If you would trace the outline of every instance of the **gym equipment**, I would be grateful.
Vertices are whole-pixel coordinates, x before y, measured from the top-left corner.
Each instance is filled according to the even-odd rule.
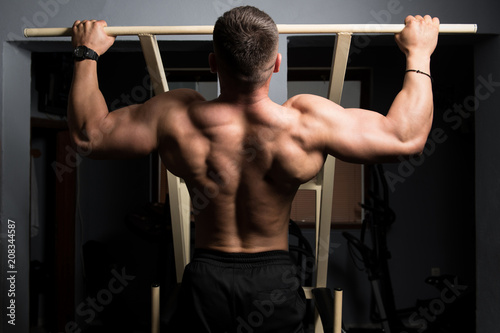
[[[351,253],[353,247],[357,250],[360,255],[372,287],[372,291],[375,302],[375,307],[372,311],[372,315],[376,310],[376,321],[380,322],[384,331],[389,333],[397,327],[404,328],[404,326],[396,316],[394,297],[388,266],[388,261],[390,254],[387,247],[386,238],[387,231],[390,226],[395,220],[395,215],[389,205],[388,194],[388,187],[381,165],[376,165],[371,167],[371,173],[372,189],[369,190],[369,203],[361,204],[367,213],[363,221],[360,239],[356,238],[348,232],[343,232],[343,236],[347,239],[349,244]],[[365,238],[367,229],[370,229],[371,234],[372,248],[366,245]]]
[[[380,322],[383,333],[415,333],[436,333],[469,332],[474,331],[474,327],[467,327],[471,322],[463,319],[474,311],[473,300],[475,294],[469,286],[463,291],[464,286],[460,286],[460,290],[445,307],[441,299],[418,300],[415,308],[400,310],[396,308],[388,262],[391,256],[387,244],[387,233],[396,218],[395,214],[389,205],[388,186],[382,165],[375,165],[370,168],[371,174],[371,185],[368,203],[362,205],[367,213],[362,225],[361,234],[359,239],[347,232],[343,232],[343,236],[347,239],[352,256],[362,261],[372,288],[372,298],[371,319],[375,322]],[[428,277],[425,282],[436,287],[440,292],[441,297],[452,292],[448,289],[459,280],[456,276],[443,275]],[[431,309],[434,303],[439,305],[439,310],[428,319],[421,316],[422,309]],[[408,324],[417,324],[418,327],[412,327],[404,324],[403,318],[409,319]],[[367,230],[369,230],[371,238],[370,247],[366,239]],[[376,329],[371,331],[382,332]],[[357,251],[358,257],[353,253]],[[352,332],[358,331],[353,328]]]
[[[398,33],[404,28],[404,24],[277,24],[278,30],[280,34],[325,34],[348,33],[358,33],[362,34],[375,33]],[[105,27],[105,32],[109,35],[115,36],[148,34],[153,35],[197,35],[212,34],[213,30],[213,26],[205,25],[195,25],[193,26],[127,26]],[[24,33],[25,37],[50,37],[71,36],[72,28],[25,28]],[[440,24],[440,33],[473,33],[477,32],[477,24]]]
[[[348,25],[310,24],[288,25],[282,24],[277,26],[280,34],[337,34],[332,64],[328,99],[340,104],[352,33],[369,34],[398,33],[404,28],[404,24],[374,24]],[[317,270],[315,280],[312,287],[303,287],[307,298],[313,298],[312,292],[313,288],[326,288],[331,224],[331,217],[335,164],[335,159],[328,155],[323,168],[315,179],[301,186],[301,189],[307,189],[316,191],[316,254],[315,258]],[[156,35],[195,35],[212,34],[213,26],[165,26],[163,27],[106,27],[105,31],[110,35],[116,36],[125,35],[135,35],[139,37],[153,86],[156,95],[169,90],[157,42]],[[184,268],[189,261],[190,255],[190,199],[185,183],[180,179],[167,171],[168,187],[169,191],[176,269],[178,282],[181,281]],[[50,37],[71,36],[71,28],[28,28],[24,30],[25,37]],[[440,33],[474,33],[478,30],[476,24],[440,24]],[[316,332],[323,331],[321,322],[318,315],[316,319]],[[160,166],[159,180],[165,182]],[[340,333],[340,325],[335,325],[336,329],[335,333]],[[154,322],[151,327],[158,327]]]

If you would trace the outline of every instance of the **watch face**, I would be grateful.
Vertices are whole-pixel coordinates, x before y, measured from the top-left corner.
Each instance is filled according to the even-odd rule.
[[[79,60],[88,59],[96,60],[97,62],[98,57],[96,53],[92,50],[85,46],[79,46],[74,49],[74,57]]]
[[[81,47],[77,47],[74,51],[75,58],[76,57],[80,58],[83,57],[84,53],[84,51]]]

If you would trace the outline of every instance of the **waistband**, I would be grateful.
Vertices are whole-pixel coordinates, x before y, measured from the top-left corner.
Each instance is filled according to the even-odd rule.
[[[269,251],[254,253],[231,253],[206,249],[195,249],[194,252],[192,262],[201,261],[223,266],[233,265],[253,267],[262,265],[279,264],[286,264],[284,265],[292,264],[292,260],[288,251],[280,250]]]

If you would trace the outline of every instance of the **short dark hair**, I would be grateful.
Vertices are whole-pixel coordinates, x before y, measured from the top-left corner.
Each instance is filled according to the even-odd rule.
[[[232,9],[221,16],[217,21],[214,27],[213,36],[214,47],[216,56],[223,61],[226,66],[235,74],[237,80],[252,84],[259,83],[269,78],[266,74],[271,69],[269,64],[272,57],[276,54],[278,45],[279,37],[277,26],[270,16],[264,12],[252,6],[240,6]]]

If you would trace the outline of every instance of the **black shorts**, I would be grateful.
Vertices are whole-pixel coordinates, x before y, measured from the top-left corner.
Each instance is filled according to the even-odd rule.
[[[306,310],[305,297],[297,276],[297,270],[287,251],[272,251],[252,254],[240,253],[228,253],[206,250],[196,250],[192,261],[185,269],[176,309],[169,326],[167,333],[180,332],[246,333],[277,332],[292,333],[304,331],[302,323]]]

